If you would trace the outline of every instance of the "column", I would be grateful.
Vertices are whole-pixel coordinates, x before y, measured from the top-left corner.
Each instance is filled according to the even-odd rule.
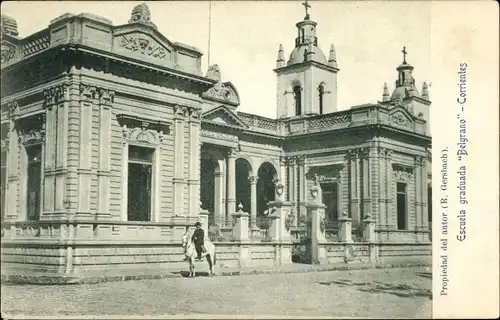
[[[114,97],[114,92],[101,88],[99,90],[99,140],[99,164],[97,173],[98,177],[98,205],[97,212],[98,218],[103,218],[108,219],[111,217],[110,212],[110,205],[109,201],[110,189],[111,161],[111,116],[112,118],[111,109]]]
[[[174,108],[174,170],[173,186],[174,196],[173,203],[174,215],[183,216],[187,215],[184,209],[184,182],[185,184],[184,175],[184,121],[188,111],[185,106],[176,105]]]
[[[232,148],[227,152],[227,194],[226,203],[227,207],[226,212],[226,221],[227,225],[232,225],[232,215],[236,210],[236,200],[235,196],[236,190],[236,174],[235,170],[236,170],[235,166],[236,158],[236,149]]]
[[[288,197],[288,201],[293,202],[295,201],[294,182],[295,162],[295,158],[291,156],[286,158],[286,160],[288,167],[288,186],[287,191]]]
[[[251,176],[249,177],[251,196],[251,210],[250,214],[251,230],[257,230],[260,228],[258,228],[256,223],[257,215],[257,186],[258,176]]]
[[[386,190],[386,185],[389,181],[386,181],[385,173],[386,169],[386,148],[379,148],[378,151],[379,177],[379,186],[378,184],[379,192],[378,202],[379,208],[378,223],[381,228],[386,228],[387,223],[386,218],[386,197],[387,199]]]
[[[79,156],[78,181],[78,202],[76,214],[79,216],[90,216],[91,212],[90,203],[91,194],[92,166],[92,118],[94,99],[98,98],[97,88],[86,84],[80,84],[80,109]]]
[[[215,225],[219,225],[218,226],[225,221],[224,215],[221,214],[223,213],[222,190],[224,189],[223,180],[223,176],[222,171],[216,171],[214,174],[214,212],[212,213],[214,216],[214,221]]]
[[[189,127],[189,155],[188,190],[189,197],[188,200],[188,216],[197,216],[199,211],[198,204],[200,200],[200,149],[200,123],[201,109],[189,108],[189,119],[188,123]]]
[[[359,193],[359,167],[358,150],[354,149],[349,151],[350,165],[350,196],[350,205],[351,219],[355,221],[359,221],[360,212]]]
[[[305,155],[301,155],[296,158],[296,162],[298,166],[298,177],[295,179],[300,181],[298,188],[298,216],[307,216],[307,210],[306,206],[307,202],[306,186],[305,169]]]
[[[17,118],[19,109],[17,101],[12,102],[7,104],[9,111],[9,126],[8,155],[6,171],[7,178],[6,193],[5,199],[6,205],[5,220],[17,220],[19,213],[17,209],[18,201],[18,178],[19,146],[18,134],[15,127],[15,122]]]
[[[296,194],[297,196],[296,188],[297,184],[296,177],[296,158],[295,156],[291,156],[287,158],[288,170],[288,201],[292,203],[296,211],[297,215],[295,221],[295,222],[297,226],[299,225],[300,215],[300,211],[297,210],[297,204]]]
[[[343,182],[342,184],[343,178],[343,174],[341,170],[338,175],[337,186],[337,209],[338,217],[344,211],[343,204],[343,196],[342,198],[343,190]]]
[[[279,166],[280,164],[278,175],[279,180],[282,181],[283,184],[288,185],[289,183],[289,181],[287,175],[287,158],[283,156],[280,156],[279,161]],[[287,199],[288,199],[289,190],[288,192],[287,188],[288,189],[287,187],[284,191],[284,198]]]
[[[393,184],[392,173],[392,150],[387,150],[386,155],[386,159],[385,163],[386,171],[385,169],[386,177],[385,191],[386,199],[386,217],[387,229],[392,228],[393,224],[394,224],[391,217],[392,210],[393,204],[392,196],[391,192]]]

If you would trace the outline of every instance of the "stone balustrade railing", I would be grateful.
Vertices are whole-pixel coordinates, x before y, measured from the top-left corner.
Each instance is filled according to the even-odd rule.
[[[401,111],[393,111],[390,107],[377,104],[366,104],[368,105],[357,106],[347,110],[327,114],[317,115],[309,115],[298,117],[275,119],[267,118],[255,115],[239,112],[238,115],[252,130],[268,133],[272,133],[280,136],[297,135],[308,133],[320,132],[325,130],[340,129],[356,126],[374,124],[382,124],[422,134],[426,134],[426,125],[424,120],[417,118],[410,120],[406,118]]]

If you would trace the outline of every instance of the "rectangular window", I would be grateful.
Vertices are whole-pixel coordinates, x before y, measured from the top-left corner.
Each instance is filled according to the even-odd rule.
[[[39,220],[40,216],[41,202],[41,181],[42,183],[41,175],[42,171],[41,170],[41,145],[33,145],[35,146],[26,147],[26,151],[28,159],[27,176],[27,220],[32,221]]]
[[[323,202],[326,206],[325,210],[325,214],[328,220],[333,221],[338,220],[338,183],[334,182],[329,183],[321,183],[322,194],[322,198]]]
[[[398,230],[406,230],[407,228],[407,184],[403,183],[397,183],[397,194],[396,192],[397,200],[397,226]]]
[[[152,211],[152,170],[154,149],[133,146],[129,146],[128,171],[128,205],[127,207],[128,221],[151,221]]]

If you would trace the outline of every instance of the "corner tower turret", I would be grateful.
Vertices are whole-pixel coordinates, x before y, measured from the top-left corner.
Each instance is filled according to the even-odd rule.
[[[281,44],[278,52],[277,67],[274,71],[277,75],[277,118],[301,116],[311,114],[323,114],[337,111],[337,74],[338,70],[336,54],[332,44],[328,60],[318,45],[318,38],[316,34],[317,22],[311,20],[308,10],[311,6],[306,0],[303,4],[306,10],[304,19],[296,24],[297,30],[297,36],[295,40],[295,45],[285,65],[283,48]]]
[[[395,83],[395,88],[389,100],[388,97],[388,92],[384,85],[383,103],[397,104],[403,105],[411,113],[416,117],[423,119],[427,122],[427,128],[426,132],[430,137],[430,110],[431,102],[429,98],[429,93],[428,86],[424,81],[422,88],[422,94],[420,94],[415,84],[415,80],[413,74],[414,67],[407,62],[406,59],[407,52],[404,46],[402,51],[403,55],[403,62],[396,69],[398,73],[398,77]]]

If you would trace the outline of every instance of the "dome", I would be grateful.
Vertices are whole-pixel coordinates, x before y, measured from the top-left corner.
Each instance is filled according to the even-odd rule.
[[[308,47],[309,46],[303,45],[298,47],[297,47],[291,52],[290,57],[287,63],[288,66],[294,64],[303,63],[305,59],[304,58],[304,53]],[[312,56],[312,61],[313,61],[324,64],[328,64],[326,57],[320,48],[316,46],[312,46],[314,51],[314,53]]]

